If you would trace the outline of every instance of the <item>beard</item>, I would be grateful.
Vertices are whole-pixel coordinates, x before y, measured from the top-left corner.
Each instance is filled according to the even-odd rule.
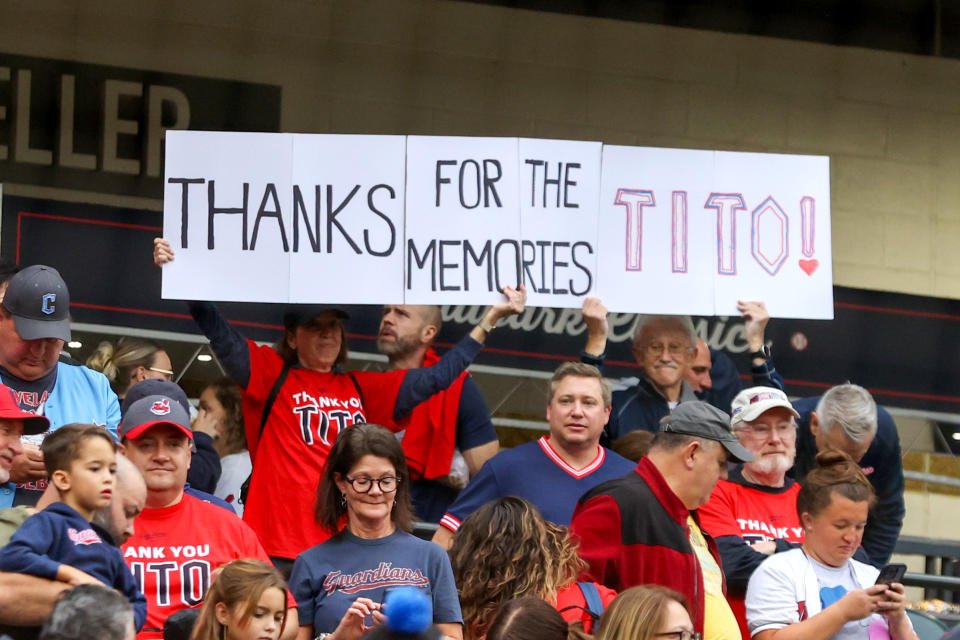
[[[402,358],[414,352],[420,345],[419,337],[415,335],[410,335],[406,336],[395,336],[393,341],[387,340],[382,337],[378,337],[377,344],[379,352],[391,358]]]
[[[771,455],[757,455],[757,460],[746,464],[745,466],[759,473],[765,474],[778,473],[785,473],[794,465],[795,449],[790,449],[786,453]]]

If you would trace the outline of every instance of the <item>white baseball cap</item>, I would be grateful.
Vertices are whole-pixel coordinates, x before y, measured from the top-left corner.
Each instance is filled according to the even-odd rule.
[[[735,426],[742,422],[751,422],[770,409],[777,407],[782,407],[786,409],[796,418],[800,418],[799,413],[795,410],[784,392],[777,388],[761,386],[745,389],[738,394],[731,403],[731,426]]]

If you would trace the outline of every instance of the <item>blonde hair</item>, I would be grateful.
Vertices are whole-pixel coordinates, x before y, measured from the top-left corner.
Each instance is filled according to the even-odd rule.
[[[94,352],[86,361],[86,366],[102,373],[109,379],[114,390],[121,397],[125,395],[131,384],[131,374],[136,368],[141,367],[149,368],[155,364],[156,354],[164,349],[152,341],[123,337],[114,345],[108,341],[104,341],[99,344]]]
[[[449,553],[462,609],[466,637],[484,637],[497,612],[504,603],[514,598],[530,596],[552,601],[560,590],[573,583],[586,564],[577,554],[577,545],[572,541],[566,528],[545,521],[535,506],[520,498],[509,496],[489,502],[466,518],[454,537]]]
[[[287,597],[286,585],[282,576],[274,567],[262,561],[253,559],[238,559],[221,566],[215,573],[213,581],[204,598],[203,607],[190,636],[191,640],[221,640],[225,633],[225,628],[216,617],[216,604],[223,602],[230,610],[242,605],[243,609],[237,625],[245,627],[255,611],[263,593],[270,588],[276,588],[283,592],[285,602]],[[281,635],[287,619],[287,611],[285,607],[280,628]]]
[[[648,585],[629,588],[618,595],[605,610],[598,624],[598,629],[595,636],[596,640],[653,640],[662,626],[666,607],[670,601],[675,601],[682,605],[689,613],[689,606],[684,596],[673,590],[657,585]]]

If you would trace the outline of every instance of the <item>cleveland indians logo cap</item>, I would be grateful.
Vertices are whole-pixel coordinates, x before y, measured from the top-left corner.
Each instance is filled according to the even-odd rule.
[[[190,421],[189,414],[180,403],[165,396],[150,395],[137,400],[130,405],[123,417],[118,428],[119,438],[136,439],[151,428],[160,425],[167,425],[175,428],[192,440],[193,433],[190,427]]]
[[[71,338],[69,315],[69,294],[66,284],[56,269],[43,265],[32,265],[21,270],[11,278],[3,298],[2,305],[13,317],[17,332],[22,339],[27,340],[54,338],[68,342]]]

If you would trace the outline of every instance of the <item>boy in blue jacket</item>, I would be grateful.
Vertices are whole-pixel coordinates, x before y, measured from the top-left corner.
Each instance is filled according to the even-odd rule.
[[[91,523],[95,511],[108,505],[111,501],[116,471],[116,444],[107,431],[95,425],[71,424],[54,431],[45,438],[41,448],[48,477],[57,490],[60,500],[27,519],[0,552],[0,571],[23,573],[76,585],[84,583],[100,583],[118,590],[129,599],[134,609],[136,629],[140,629],[146,620],[146,601],[124,561],[119,549],[104,541]]]

